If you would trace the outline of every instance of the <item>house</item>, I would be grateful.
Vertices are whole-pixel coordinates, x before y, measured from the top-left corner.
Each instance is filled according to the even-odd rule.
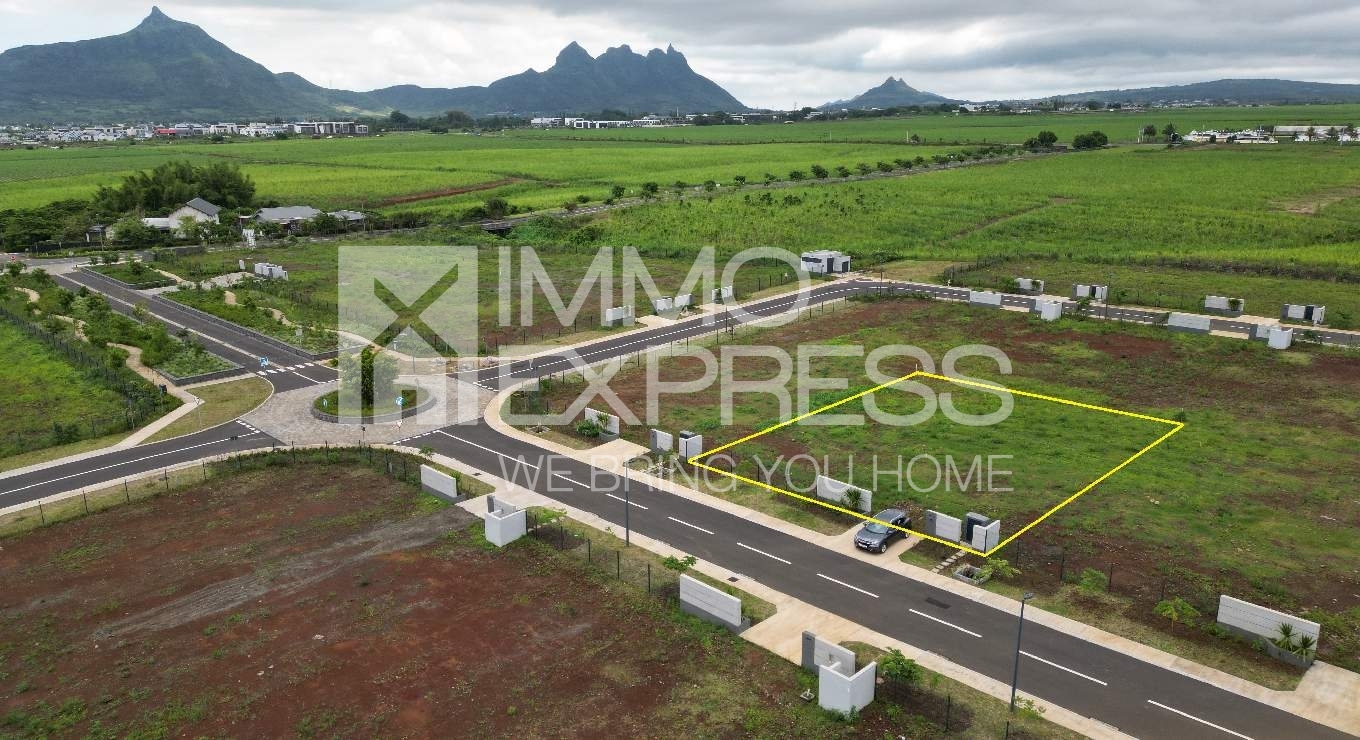
[[[803,266],[809,274],[818,274],[822,275],[847,273],[850,269],[850,256],[838,251],[830,250],[816,250],[802,253],[801,260]]]
[[[310,221],[322,212],[317,209],[307,206],[288,206],[282,207],[262,208],[248,218],[260,224],[271,223],[290,229],[297,223]]]
[[[219,214],[222,208],[201,198],[194,198],[169,214],[168,220],[178,232],[183,218],[189,218],[200,223],[210,223],[215,224],[219,223]]]
[[[366,220],[366,215],[361,212],[343,209],[327,213],[342,222],[347,230],[354,227],[362,227]]]

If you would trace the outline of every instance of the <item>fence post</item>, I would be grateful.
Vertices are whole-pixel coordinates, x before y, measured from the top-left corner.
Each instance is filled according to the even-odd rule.
[[[42,503],[43,502],[39,501],[38,508],[39,508],[40,518],[41,523],[45,526],[46,525],[45,514]]]
[[[651,564],[649,561],[646,565],[647,573],[647,591],[649,595],[652,593],[652,571]]]
[[[1107,588],[1112,591],[1113,587],[1113,579],[1112,579],[1114,567],[1112,562],[1108,567],[1107,578]]]
[[[1061,583],[1065,581],[1065,549],[1060,554],[1060,563],[1059,582]]]
[[[88,500],[86,495],[86,491],[83,487],[81,490],[82,502],[83,500],[85,514],[88,515],[89,511]]]
[[[206,461],[201,462],[201,468],[203,481],[206,482],[207,478],[206,469]]]
[[[130,503],[130,495],[127,478],[125,478],[123,482],[124,489],[125,493],[125,503]]]
[[[163,476],[165,483],[166,492],[168,493],[170,491],[170,487],[168,475],[168,469],[163,469]]]
[[[952,704],[952,693],[947,695],[946,713],[945,722],[945,731],[949,732],[951,728]]]
[[[588,564],[593,564],[591,549],[591,540],[588,535],[586,538],[586,546],[587,558]]]
[[[616,550],[616,578],[621,580],[621,551]]]

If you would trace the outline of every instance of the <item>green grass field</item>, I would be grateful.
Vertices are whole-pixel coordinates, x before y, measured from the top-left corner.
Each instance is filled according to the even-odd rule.
[[[6,359],[0,367],[0,387],[5,388],[5,401],[0,408],[0,458],[26,451],[81,438],[103,436],[125,419],[126,401],[116,392],[92,380],[69,364],[57,353],[5,322],[0,322],[0,355]],[[76,433],[70,440],[55,437],[53,424],[74,425]]]
[[[783,178],[793,169],[807,170],[812,163],[825,159],[827,166],[894,159],[905,154],[928,156],[950,150],[946,147],[906,146],[901,143],[780,143],[751,146],[716,146],[669,143],[602,141],[549,141],[517,136],[440,135],[413,133],[354,139],[169,143],[0,151],[0,209],[37,207],[56,200],[91,197],[100,185],[117,186],[122,176],[171,160],[186,159],[198,165],[221,161],[237,164],[256,181],[258,199],[328,208],[383,209],[391,198],[417,198],[400,209],[461,210],[495,194],[531,208],[555,207],[583,195],[594,201],[604,200],[615,183],[636,191],[643,182],[654,181],[666,187],[678,181],[698,185],[709,179],[730,183],[735,175],[744,175],[754,182],[771,173]],[[465,195],[439,193],[507,181],[516,181]]]
[[[174,274],[195,281],[239,270],[239,258],[282,264],[289,273],[288,282],[250,281],[232,287],[239,302],[249,298],[259,307],[276,308],[296,323],[335,328],[337,317],[339,249],[347,245],[377,255],[392,246],[428,245],[433,249],[449,245],[450,235],[433,230],[423,234],[350,239],[338,242],[312,243],[187,256],[156,263]],[[531,323],[526,331],[520,331],[523,297],[521,283],[525,262],[520,249],[511,249],[511,288],[503,291],[499,275],[500,251],[492,246],[478,249],[478,282],[479,336],[490,352],[502,344],[553,343],[599,329],[601,286],[591,288],[575,326],[560,323],[541,283],[534,283]],[[595,246],[559,246],[535,251],[564,304],[570,304],[597,253]],[[291,342],[293,331],[262,312],[225,304],[221,293],[182,291],[165,294],[167,298],[182,301],[231,320],[249,321],[251,326]],[[658,289],[668,296],[677,293],[692,266],[692,258],[684,252],[671,254],[663,250],[647,250],[642,253],[648,272]],[[790,269],[787,265],[752,264],[737,271],[735,282],[740,297],[783,284]],[[614,250],[614,277],[609,306],[619,305],[623,299],[623,249]],[[502,298],[510,302],[513,326],[501,326],[498,307]],[[636,297],[638,317],[653,313],[640,287]],[[717,270],[722,271],[727,252],[718,255]]]
[[[1124,571],[1122,578],[1150,585],[1163,576],[1211,590],[1315,614],[1337,626],[1324,651],[1332,659],[1351,662],[1360,640],[1360,598],[1354,566],[1360,555],[1353,528],[1360,524],[1360,505],[1349,484],[1360,472],[1352,447],[1360,405],[1360,355],[1324,350],[1276,352],[1243,340],[1170,334],[1161,329],[1072,320],[1049,325],[1019,314],[904,299],[852,304],[830,316],[814,315],[784,328],[749,330],[734,341],[795,349],[804,342],[875,347],[908,342],[939,360],[949,348],[978,342],[1001,348],[1015,365],[1013,375],[1001,375],[989,359],[960,363],[958,372],[1014,388],[1186,422],[1183,430],[1010,545],[1003,557],[1038,558],[1049,545],[1064,545],[1072,569],[1079,559]],[[965,462],[974,455],[1007,454],[1009,492],[895,491],[896,477],[880,480],[874,507],[906,502],[918,517],[927,506],[958,515],[973,510],[1000,516],[1007,536],[1168,430],[1165,426],[1020,398],[1010,419],[991,427],[962,427],[937,415],[921,426],[793,426],[735,447],[738,471],[760,480],[755,458],[829,457],[836,475],[853,453],[859,475],[872,476],[872,457],[893,470],[899,455],[954,455]],[[662,401],[659,423],[626,428],[623,437],[646,444],[646,428],[700,431],[709,450],[786,418],[771,395],[741,394],[724,404],[717,384],[678,403]],[[813,377],[848,378],[848,390],[816,390],[807,408],[871,387],[860,358],[814,361]],[[815,507],[776,493],[742,490],[734,499],[804,525],[808,517],[828,521]],[[629,370],[611,384],[638,414],[645,413],[643,370]],[[697,360],[663,360],[661,378],[679,381],[700,375]],[[737,378],[769,378],[778,370],[773,359],[755,358],[733,370]],[[879,369],[891,378],[917,369],[914,358],[885,359]],[[954,398],[983,412],[995,407],[996,399],[974,391]],[[551,408],[565,408],[578,384],[550,394]],[[811,466],[804,458],[794,470],[794,484],[808,483]],[[910,412],[909,395],[897,393],[883,398]],[[928,488],[933,470],[923,468],[918,487]],[[846,515],[833,515],[842,531],[853,524]],[[724,405],[734,413],[730,426],[720,420]]]
[[[1222,147],[1169,150],[1158,147],[1132,147],[933,172],[875,181],[782,189],[767,198],[758,191],[615,212],[599,223],[598,242],[648,246],[777,244],[795,250],[832,244],[862,257],[970,260],[980,256],[1016,255],[1099,261],[1158,258],[1289,266],[1293,264],[1355,267],[1360,265],[1360,219],[1356,218],[1358,148],[1280,146],[1267,150]]]

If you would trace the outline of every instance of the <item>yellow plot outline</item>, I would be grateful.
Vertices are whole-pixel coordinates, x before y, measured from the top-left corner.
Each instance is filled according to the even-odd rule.
[[[1009,388],[1000,385],[946,376],[918,370],[909,374],[795,417],[711,450],[688,458],[687,462],[693,466],[861,519],[865,522],[875,522],[923,539],[934,541],[978,556],[987,557],[1000,551],[1003,547],[1115,474],[1184,428],[1186,423],[1122,410]],[[752,440],[815,415],[915,377],[931,378],[959,385],[1006,392],[1014,395],[1042,400],[1095,411],[1171,425],[1172,429],[1141,449],[984,553],[961,543],[950,541],[883,521],[820,499],[803,495],[707,465],[699,458],[709,458],[742,443]]]

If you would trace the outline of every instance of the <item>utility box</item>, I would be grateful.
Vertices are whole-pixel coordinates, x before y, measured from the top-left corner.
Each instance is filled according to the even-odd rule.
[[[839,251],[829,250],[816,250],[802,253],[801,258],[802,265],[809,274],[843,274],[850,270],[851,257]]]
[[[678,438],[679,454],[683,460],[687,460],[703,453],[703,436],[691,431],[680,431]]]
[[[1244,300],[1240,298],[1232,298],[1224,296],[1207,295],[1203,305],[1206,311],[1222,315],[1237,316],[1243,313],[1245,304]]]
[[[1280,319],[1295,321],[1319,325],[1325,321],[1325,306],[1296,304],[1285,304],[1282,309]]]
[[[603,315],[602,325],[607,327],[628,326],[634,324],[634,315],[633,306],[629,305],[607,309]]]
[[[1292,346],[1293,338],[1293,329],[1286,329],[1279,327],[1271,327],[1268,334],[1267,341],[1269,348],[1281,350],[1286,349]]]
[[[1030,312],[1037,315],[1044,321],[1055,321],[1061,317],[1062,313],[1062,303],[1058,301],[1035,300]]]
[[[993,520],[982,514],[975,512],[968,512],[963,522],[963,529],[960,541],[965,542],[972,542],[975,527],[981,526],[985,527]]]
[[[1108,295],[1108,285],[1103,285],[1074,284],[1072,287],[1071,300],[1080,300],[1084,299],[1102,302],[1107,301]]]
[[[1014,279],[1014,284],[1016,291],[1022,293],[1030,295],[1040,295],[1044,293],[1045,289],[1045,281],[1041,279],[1023,278],[1019,277]]]
[[[656,429],[651,429],[649,437],[649,448],[653,453],[666,454],[671,453],[674,449],[674,438],[672,434]]]
[[[1205,315],[1174,312],[1169,315],[1166,326],[1173,331],[1206,334],[1211,331],[1212,321],[1210,317]]]
[[[989,291],[975,291],[969,290],[969,302],[970,306],[974,306],[994,308],[1002,308],[1003,293]]]

